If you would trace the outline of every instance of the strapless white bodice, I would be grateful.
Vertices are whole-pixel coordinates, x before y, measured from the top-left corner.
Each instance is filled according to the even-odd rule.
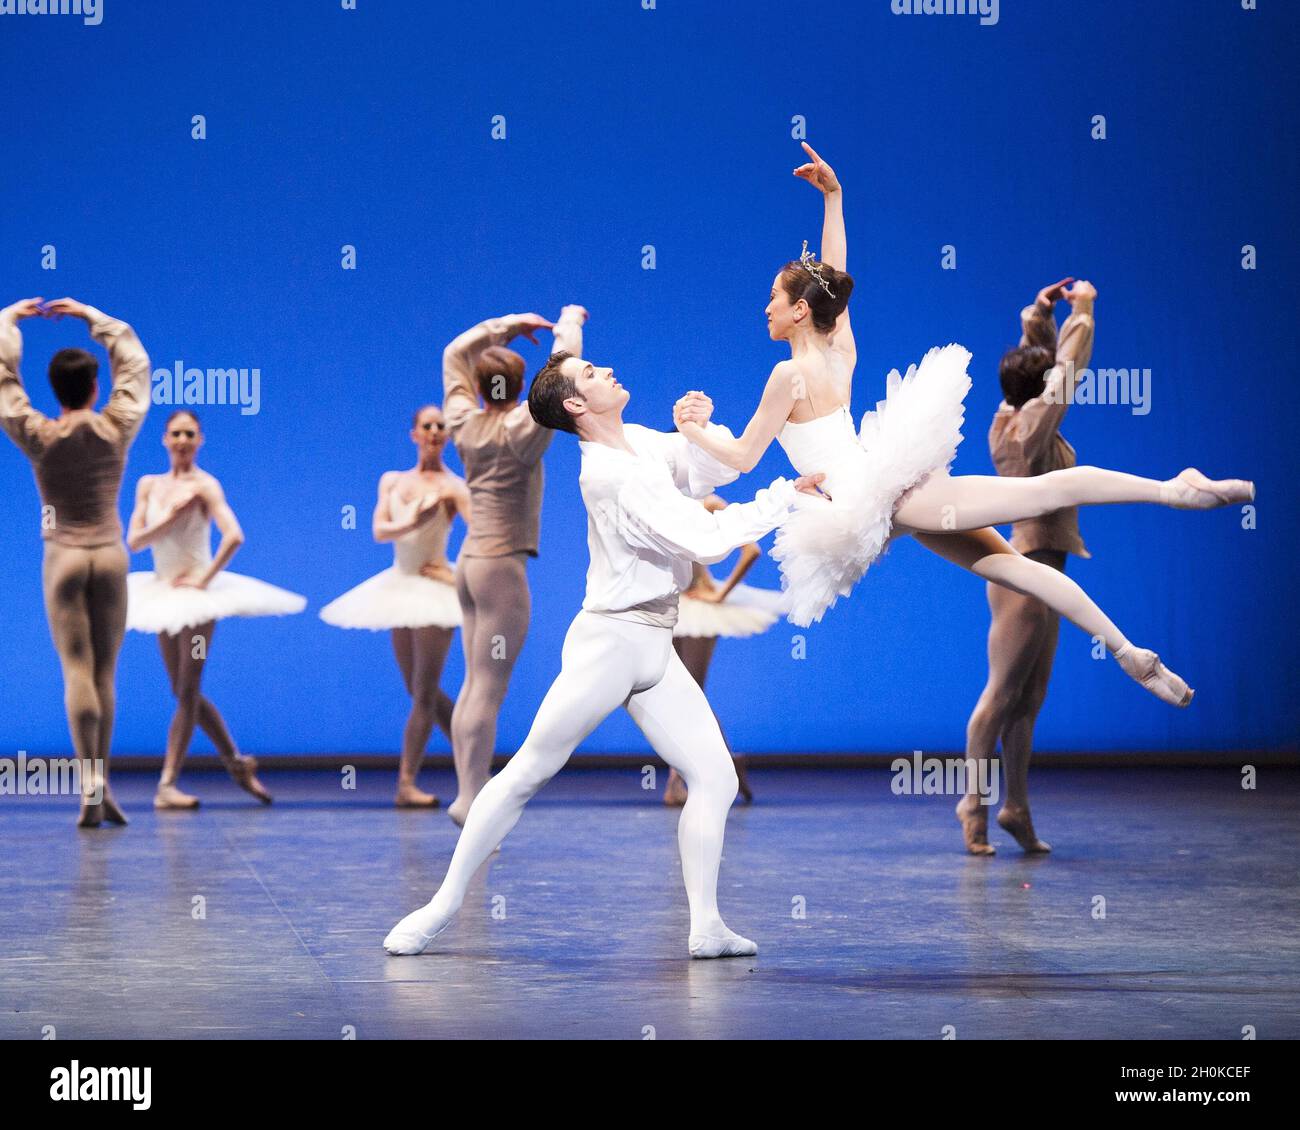
[[[848,407],[843,405],[832,413],[804,422],[787,421],[776,438],[798,475],[822,473],[827,476],[822,489],[834,496],[835,479],[856,467],[864,453]]]
[[[151,546],[155,575],[168,580],[197,569],[205,569],[212,561],[210,542],[210,519],[205,507],[200,504],[188,507],[179,519]],[[146,512],[146,521],[152,524],[164,516],[164,507],[151,496]]]
[[[394,564],[399,571],[410,574],[419,574],[422,567],[428,564],[446,564],[446,549],[450,531],[450,517],[446,505],[440,505],[434,514],[419,527],[394,541]],[[399,521],[410,520],[419,504],[419,499],[405,506],[395,499],[393,506],[394,518]]]

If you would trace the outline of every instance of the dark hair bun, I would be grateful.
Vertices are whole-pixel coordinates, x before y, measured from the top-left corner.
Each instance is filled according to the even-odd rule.
[[[818,277],[797,259],[786,264],[781,273],[781,282],[790,302],[806,301],[812,313],[814,327],[825,334],[833,330],[838,318],[846,310],[854,285],[852,275],[823,263],[815,264],[819,275],[827,286],[818,281]]]

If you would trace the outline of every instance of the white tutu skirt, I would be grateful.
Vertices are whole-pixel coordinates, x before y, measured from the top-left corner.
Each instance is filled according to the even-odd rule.
[[[361,583],[322,608],[319,614],[321,619],[336,627],[377,631],[404,628],[436,627],[453,628],[461,626],[462,614],[455,587],[448,583],[431,579],[420,574],[403,572],[393,566]]]
[[[203,589],[173,585],[152,572],[131,572],[127,578],[127,628],[144,633],[175,634],[204,623],[234,617],[282,616],[301,612],[306,606],[306,598],[248,576],[223,570]]]
[[[678,619],[672,633],[676,637],[707,638],[746,638],[765,632],[783,616],[787,606],[783,593],[738,584],[723,602],[715,603],[699,600],[683,594],[679,603]]]
[[[778,531],[771,554],[781,567],[783,587],[790,601],[789,620],[802,627],[819,620],[841,595],[845,597],[885,548],[891,533],[897,499],[932,473],[948,470],[963,436],[964,398],[972,384],[966,370],[972,354],[959,344],[933,348],[902,377],[896,369],[887,376],[886,398],[862,418],[857,444],[831,454],[832,501],[800,493],[794,511]]]

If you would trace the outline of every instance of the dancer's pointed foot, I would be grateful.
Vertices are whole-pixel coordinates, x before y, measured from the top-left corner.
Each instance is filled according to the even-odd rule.
[[[90,803],[83,800],[76,824],[77,828],[96,828],[100,826],[104,818],[103,803]]]
[[[256,776],[258,764],[255,758],[247,755],[236,755],[234,759],[226,763],[227,771],[240,788],[249,793],[266,806],[273,802],[272,796]]]
[[[399,782],[395,800],[396,808],[436,808],[440,804],[439,799],[436,795],[424,792],[412,782]]]
[[[117,803],[111,791],[106,785],[104,790],[103,809],[103,818],[106,822],[121,826],[127,826],[128,820],[124,813]]]
[[[747,757],[743,755],[733,755],[733,761],[738,779],[739,792],[745,804],[752,804],[754,797],[748,778],[748,771]]]
[[[689,936],[688,945],[690,956],[694,959],[706,959],[755,955],[758,951],[757,944],[720,924],[706,933],[693,933]]]
[[[1002,828],[1014,837],[1021,848],[1028,854],[1045,854],[1051,851],[1051,846],[1037,837],[1028,808],[1014,808],[1009,805],[1004,805],[997,815],[997,821]]]
[[[688,792],[684,780],[676,770],[672,769],[664,791],[663,802],[666,806],[675,807],[681,807],[686,803]]]
[[[1162,700],[1176,707],[1188,707],[1195,693],[1182,678],[1167,669],[1154,652],[1126,644],[1113,654],[1127,674],[1146,689]]]
[[[988,810],[977,797],[965,796],[957,805],[955,810],[962,827],[964,841],[967,850],[970,854],[978,856],[990,856],[995,854],[996,848],[988,842]]]
[[[1252,501],[1255,496],[1254,482],[1236,479],[1212,480],[1195,468],[1187,468],[1176,477],[1161,484],[1161,502],[1165,505],[1181,509],[1207,509]]]
[[[167,783],[160,783],[153,801],[154,808],[160,810],[190,810],[197,809],[200,804],[199,798],[183,792],[173,784]]]
[[[409,914],[390,930],[383,943],[385,950],[392,955],[414,955],[422,953],[432,940],[449,926],[455,916],[440,914],[433,910],[431,902]]]

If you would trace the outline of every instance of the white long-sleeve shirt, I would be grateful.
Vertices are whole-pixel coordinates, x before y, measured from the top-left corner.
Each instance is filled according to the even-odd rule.
[[[794,483],[780,477],[749,501],[712,513],[696,501],[739,475],[678,433],[664,433],[629,423],[623,433],[636,454],[595,442],[579,441],[581,456],[580,488],[588,513],[589,566],[583,610],[669,627],[676,623],[678,596],[691,583],[691,562],[713,563],[774,529],[788,515],[796,494]],[[707,426],[731,434],[717,424]]]

